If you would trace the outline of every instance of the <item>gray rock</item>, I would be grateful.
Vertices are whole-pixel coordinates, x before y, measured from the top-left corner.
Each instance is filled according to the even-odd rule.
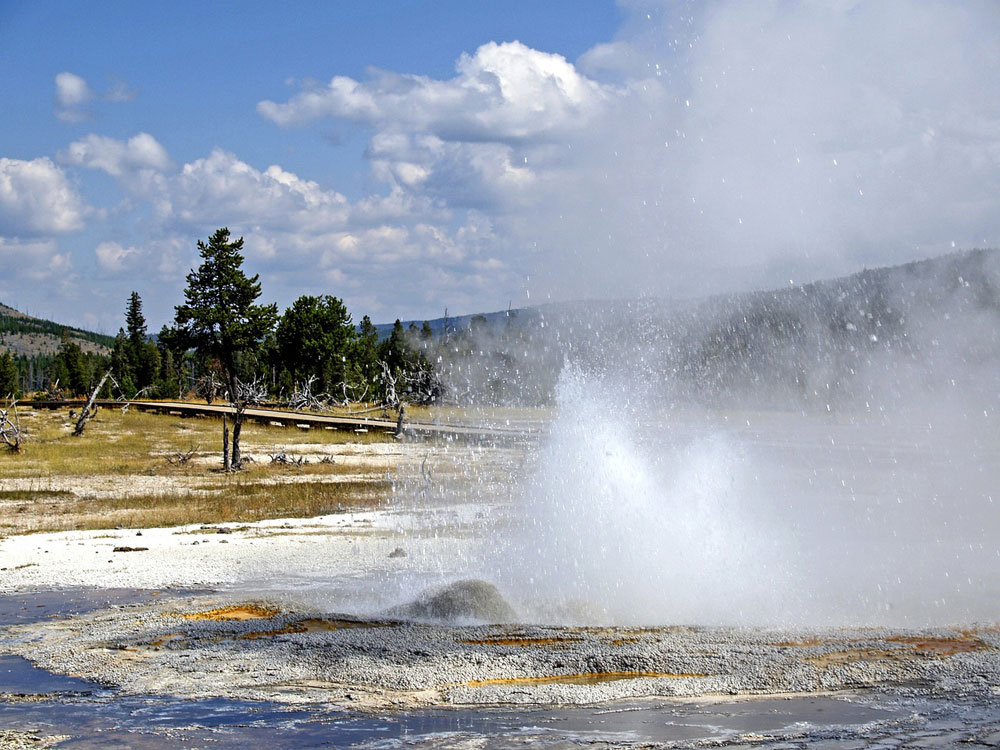
[[[388,615],[398,618],[448,623],[473,621],[486,624],[513,622],[516,618],[516,614],[493,584],[481,580],[461,580],[442,587],[427,590],[411,603],[393,608]]]

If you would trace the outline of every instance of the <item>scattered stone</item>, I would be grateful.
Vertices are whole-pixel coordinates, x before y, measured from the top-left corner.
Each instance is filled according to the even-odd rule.
[[[148,551],[148,547],[141,547],[121,546],[113,548],[113,552],[135,552]]]
[[[402,558],[407,556],[406,551],[401,547],[397,547],[389,554],[389,558]]]

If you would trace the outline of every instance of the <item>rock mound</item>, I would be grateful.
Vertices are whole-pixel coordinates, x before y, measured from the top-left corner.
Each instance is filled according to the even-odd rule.
[[[420,594],[413,602],[393,608],[390,612],[392,617],[447,623],[474,622],[488,624],[512,622],[516,620],[516,614],[494,585],[482,580],[471,579],[458,581],[445,586],[429,589]]]

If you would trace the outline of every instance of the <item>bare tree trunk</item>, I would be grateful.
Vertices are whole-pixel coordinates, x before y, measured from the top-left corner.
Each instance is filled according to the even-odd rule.
[[[86,405],[80,415],[73,433],[75,437],[83,434],[87,422],[97,410],[92,406],[98,394],[111,374],[110,368],[101,379],[96,387],[93,391]]]
[[[242,461],[240,445],[240,436],[243,419],[243,408],[241,404],[236,406],[236,413],[234,417],[234,421],[232,443],[232,468],[237,469],[242,468]]]
[[[233,423],[231,461],[231,469],[236,470],[241,469],[241,461],[240,438],[244,408],[243,400],[240,393],[238,379],[231,365],[229,371],[229,400],[234,408]]]
[[[224,472],[230,472],[231,468],[229,446],[229,432],[227,419],[226,415],[223,415],[223,468]]]
[[[396,428],[395,437],[399,438],[403,436],[405,428],[405,403],[400,402],[398,409],[397,423]]]

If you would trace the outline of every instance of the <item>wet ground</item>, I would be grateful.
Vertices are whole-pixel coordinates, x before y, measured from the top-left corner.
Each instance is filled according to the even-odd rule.
[[[0,703],[0,723],[7,727],[71,736],[58,746],[69,748],[209,748],[276,747],[425,747],[534,746],[666,744],[682,745],[701,740],[747,739],[748,734],[783,737],[802,733],[808,728],[835,736],[863,725],[893,723],[905,713],[900,708],[861,705],[834,698],[771,699],[735,704],[631,703],[571,709],[505,710],[434,709],[377,716],[311,708],[297,709],[265,703],[218,699],[194,701],[165,698],[117,697],[100,691],[65,694],[38,702]]]
[[[291,747],[426,748],[715,747],[810,748],[989,747],[1000,745],[1000,700],[991,692],[956,690],[951,693],[918,685],[832,694],[723,699],[716,697],[681,700],[633,699],[574,706],[519,706],[432,708],[374,712],[350,710],[326,703],[294,704],[215,697],[195,700],[169,695],[135,695],[76,678],[49,673],[16,656],[2,656],[0,668],[0,748],[35,747],[46,738],[65,737],[55,745],[61,748],[200,748]],[[115,607],[126,607],[177,596],[181,592],[70,590],[0,597],[0,641],[12,626],[45,622]]]
[[[315,707],[297,708],[268,703],[224,699],[186,700],[176,698],[123,696],[72,680],[60,681],[46,675],[30,675],[17,666],[20,687],[44,685],[57,691],[37,700],[0,700],[0,725],[33,734],[67,736],[59,748],[243,748],[248,747],[297,748],[343,747],[372,748],[668,747],[857,748],[920,747],[992,747],[1000,743],[1000,709],[973,700],[944,698],[902,699],[879,695],[858,696],[773,698],[726,702],[633,701],[585,707],[532,709],[433,709],[374,715]],[[11,665],[0,663],[0,675]]]

